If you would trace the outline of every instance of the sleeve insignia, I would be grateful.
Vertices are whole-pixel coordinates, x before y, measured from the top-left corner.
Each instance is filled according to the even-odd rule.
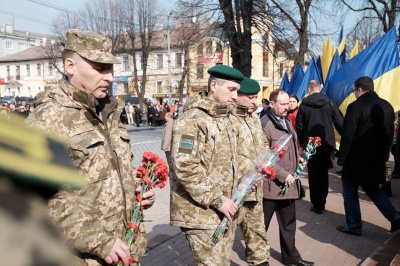
[[[192,153],[195,139],[195,137],[191,135],[182,135],[179,144],[179,151],[177,152],[182,153],[190,154]]]

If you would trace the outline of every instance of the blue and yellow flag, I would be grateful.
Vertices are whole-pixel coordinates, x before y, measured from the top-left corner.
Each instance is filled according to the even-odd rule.
[[[364,50],[356,55],[339,69],[328,81],[325,87],[327,96],[336,103],[343,114],[345,114],[348,105],[355,100],[352,87],[355,80],[362,76],[369,76],[374,80],[375,86],[375,90],[379,96],[389,101],[393,106],[395,110],[400,110],[400,105],[399,88],[400,78],[399,55],[397,43],[396,29],[394,27]]]
[[[298,98],[300,100],[304,97],[307,92],[308,88],[308,85],[311,80],[317,80],[321,85],[322,81],[322,77],[321,77],[317,68],[317,65],[314,59],[312,58],[308,67],[304,75],[302,80],[295,86],[295,90],[292,91],[292,94],[295,94]]]
[[[337,49],[332,60],[326,78],[327,83],[329,80],[336,72],[342,65],[342,61],[340,56],[339,55],[338,51]],[[327,87],[328,86],[324,86],[322,90],[323,93],[326,93]]]
[[[302,82],[304,75],[303,69],[301,64],[299,64],[295,67],[294,72],[287,87],[286,92],[289,94],[293,94],[293,91],[297,91],[297,86]]]
[[[280,84],[279,89],[286,91],[289,84],[289,81],[287,72],[285,70],[284,76],[283,76]]]

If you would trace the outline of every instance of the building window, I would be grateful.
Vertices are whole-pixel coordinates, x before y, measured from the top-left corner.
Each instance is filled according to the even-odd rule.
[[[175,56],[175,65],[177,68],[181,68],[182,66],[182,53],[176,53]]]
[[[127,56],[123,56],[123,71],[128,71],[129,69],[129,60],[128,62],[129,57]]]
[[[51,62],[49,62],[48,65],[48,76],[53,76],[53,66]]]
[[[157,93],[162,93],[163,91],[162,85],[162,81],[157,81]]]
[[[268,59],[269,53],[266,51],[264,51],[263,54],[263,77],[268,77],[269,65],[269,63]]]
[[[217,44],[216,42],[216,52],[218,53],[222,53],[222,44],[218,42]]]
[[[202,79],[204,76],[204,68],[203,64],[198,64],[197,67],[197,77],[198,79]]]
[[[20,80],[20,66],[16,66],[16,80]]]
[[[162,69],[163,67],[163,54],[157,54],[157,67],[158,69]]]
[[[18,43],[18,50],[23,50],[24,48],[24,43]]]
[[[30,75],[30,64],[27,64],[26,67],[26,76],[29,77]]]
[[[12,42],[10,41],[6,41],[6,49],[12,49]]]
[[[29,85],[27,88],[27,94],[30,98],[31,96],[31,89]]]
[[[7,75],[7,79],[10,79],[10,66],[6,66]]]
[[[138,70],[141,70],[143,67],[143,59],[142,55],[138,55],[137,58],[137,66]]]
[[[200,43],[197,48],[197,55],[203,55],[203,45],[204,44]]]
[[[206,54],[209,55],[213,53],[212,48],[212,41],[206,41]]]
[[[41,92],[41,88],[42,87],[38,86],[38,92]]]
[[[37,76],[41,76],[41,65],[39,62],[37,65],[36,63],[37,72]]]

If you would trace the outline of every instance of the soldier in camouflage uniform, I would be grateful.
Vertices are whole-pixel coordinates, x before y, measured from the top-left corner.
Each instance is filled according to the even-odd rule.
[[[239,118],[239,125],[240,131],[238,140],[238,153],[239,175],[242,176],[248,172],[254,170],[256,158],[265,153],[268,149],[268,143],[262,129],[260,119],[254,111],[257,109],[257,97],[260,90],[260,86],[258,82],[252,79],[245,77],[241,83],[240,89],[238,93],[238,97],[236,113]],[[246,253],[248,265],[268,265],[270,250],[264,223],[262,202],[263,196],[263,188],[261,183],[254,191],[248,195],[243,205],[239,210],[238,223],[243,233],[246,246]]]
[[[133,245],[129,247],[124,243],[125,229],[123,220],[130,221],[130,211],[134,203],[135,195],[140,189],[140,183],[131,164],[133,157],[128,133],[124,125],[118,122],[124,104],[109,96],[107,92],[113,80],[112,71],[113,63],[120,63],[111,53],[111,40],[91,32],[68,29],[65,49],[62,54],[65,69],[68,79],[62,80],[59,86],[45,91],[35,103],[36,108],[27,120],[42,129],[60,133],[68,137],[71,156],[75,164],[86,178],[89,184],[79,191],[62,190],[49,200],[50,213],[77,254],[75,265],[96,265],[115,264],[120,260],[128,266],[132,251],[134,265],[138,265],[140,254],[145,252],[147,240],[143,223],[139,225],[139,233]],[[148,207],[154,203],[154,190],[144,193],[143,206]]]
[[[72,252],[67,246],[65,238],[60,234],[48,215],[47,210],[47,199],[57,192],[60,187],[80,187],[84,185],[82,177],[78,173],[68,156],[68,151],[62,142],[54,136],[47,135],[35,129],[27,127],[23,122],[21,118],[13,116],[11,120],[2,115],[0,116],[0,175],[0,256],[2,265],[13,265],[17,266],[30,265],[52,265],[69,266],[73,257]]]
[[[233,104],[236,100],[241,81],[244,77],[242,73],[235,69],[224,65],[218,65],[207,70],[210,75],[208,86],[208,92],[202,92],[192,97],[186,104],[183,113],[179,115],[174,125],[171,152],[173,171],[171,181],[171,225],[181,227],[182,232],[184,233],[198,265],[218,265],[225,266],[230,264],[230,256],[234,238],[236,226],[235,221],[229,223],[227,231],[221,241],[213,246],[211,240],[212,235],[224,216],[231,222],[238,209],[237,205],[230,199],[239,182],[237,154],[238,131],[237,126],[237,119],[233,114]]]

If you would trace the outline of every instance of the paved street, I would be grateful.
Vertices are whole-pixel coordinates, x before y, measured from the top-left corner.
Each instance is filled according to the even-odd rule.
[[[330,189],[325,212],[320,216],[308,210],[310,206],[307,179],[303,176],[301,180],[306,190],[306,197],[296,202],[297,214],[297,232],[296,237],[297,247],[304,259],[314,261],[318,265],[346,265],[350,266],[359,265],[388,265],[393,258],[395,253],[400,250],[400,234],[389,235],[390,224],[380,213],[370,200],[362,191],[360,195],[360,202],[363,218],[363,235],[359,237],[344,234],[339,232],[335,229],[336,225],[345,223],[340,177],[333,170],[330,176]],[[157,189],[156,202],[153,207],[145,211],[146,227],[149,239],[147,256],[143,258],[142,265],[147,266],[170,265],[196,265],[185,239],[178,228],[169,225],[169,185],[161,190]],[[165,159],[164,153],[160,150],[162,127],[151,130],[130,132],[133,151],[135,155],[134,166],[139,166],[142,152],[147,151],[153,152]],[[268,235],[271,247],[270,265],[281,265],[278,230],[278,226],[275,218],[273,218]],[[240,232],[238,231],[232,254],[232,265],[247,265],[244,253],[244,243]],[[400,179],[393,180],[393,192],[395,197],[391,198],[397,209],[400,209]],[[381,250],[386,240],[391,240],[386,243],[392,243],[390,247],[386,247]]]

